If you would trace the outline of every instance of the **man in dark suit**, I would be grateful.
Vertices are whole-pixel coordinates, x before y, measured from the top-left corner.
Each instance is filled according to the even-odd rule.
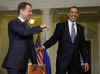
[[[76,7],[72,7],[68,9],[68,14],[67,12],[68,17],[68,21],[62,23],[58,23],[56,26],[55,32],[54,33],[48,41],[47,41],[43,44],[43,48],[48,48],[55,44],[58,40],[58,49],[57,53],[56,66],[56,74],[66,74],[67,71],[68,73],[69,74],[80,74],[81,70],[80,59],[80,55],[81,53],[84,60],[85,66],[85,72],[89,70],[88,60],[87,47],[85,47],[84,29],[84,27],[79,24],[76,23],[76,21],[79,16],[79,9]]]
[[[8,28],[9,42],[9,46],[8,53],[3,63],[3,67],[7,69],[8,73],[9,74],[25,74],[28,64],[28,59],[32,59],[31,60],[33,64],[37,64],[36,58],[35,57],[36,55],[33,42],[33,34],[37,33],[42,32],[43,29],[48,28],[48,26],[44,24],[44,25],[39,26],[30,28],[31,27],[28,27],[27,23],[32,15],[32,5],[30,3],[26,2],[23,2],[19,4],[18,9],[18,18],[9,22],[8,24]]]

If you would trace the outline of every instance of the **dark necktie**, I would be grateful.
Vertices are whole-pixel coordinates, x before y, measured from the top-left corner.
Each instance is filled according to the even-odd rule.
[[[74,43],[75,35],[75,29],[74,25],[76,24],[72,23],[71,35],[72,43]]]

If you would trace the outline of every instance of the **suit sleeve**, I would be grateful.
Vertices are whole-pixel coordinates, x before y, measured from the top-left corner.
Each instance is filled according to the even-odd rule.
[[[85,63],[88,63],[89,62],[88,58],[89,60],[88,53],[88,44],[86,42],[84,32],[84,28],[82,28],[81,38],[80,43],[80,52],[82,56]]]
[[[60,39],[61,30],[60,27],[61,29],[60,25],[61,25],[59,22],[57,25],[56,23],[56,28],[54,33],[53,34],[50,39],[43,44],[45,48],[48,48],[55,44],[57,41],[58,40]]]
[[[11,30],[16,33],[20,35],[21,36],[29,36],[36,33],[42,32],[42,28],[38,27],[40,26],[30,28],[26,26],[25,22],[21,23],[18,23],[20,24],[13,22],[9,22],[11,23],[7,24],[11,26]]]

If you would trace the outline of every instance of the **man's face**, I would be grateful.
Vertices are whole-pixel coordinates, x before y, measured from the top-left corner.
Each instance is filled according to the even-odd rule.
[[[23,14],[27,21],[28,20],[29,20],[32,15],[32,7],[28,5],[25,6],[27,7],[23,10]]]
[[[68,15],[69,20],[73,21],[71,22],[76,22],[77,18],[79,17],[79,13],[77,8],[71,8],[68,13],[67,15]]]

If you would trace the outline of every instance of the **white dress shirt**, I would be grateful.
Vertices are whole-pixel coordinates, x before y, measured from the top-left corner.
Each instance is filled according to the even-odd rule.
[[[19,17],[18,18],[21,22],[25,22],[25,20],[23,18]]]
[[[72,24],[74,23],[75,33],[76,36],[77,34],[77,29],[76,22],[72,22],[73,21],[68,20],[68,24],[70,36],[71,36],[72,28]]]

